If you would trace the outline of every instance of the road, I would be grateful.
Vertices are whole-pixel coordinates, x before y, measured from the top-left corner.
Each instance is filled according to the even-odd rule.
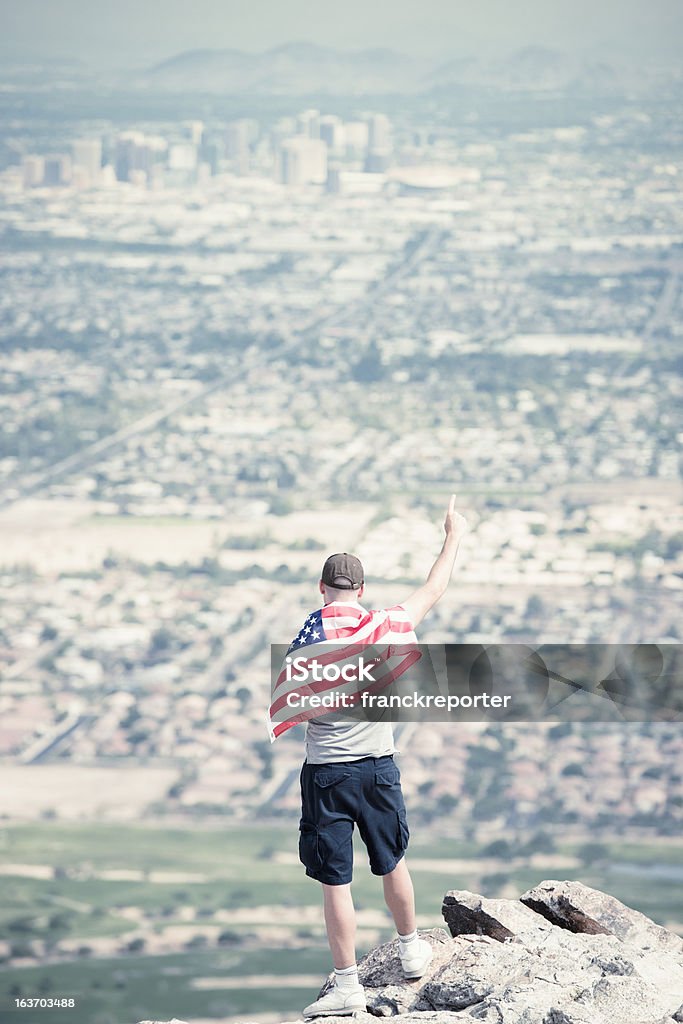
[[[76,716],[69,716],[64,722],[59,724],[53,732],[50,737],[42,737],[29,746],[19,758],[19,763],[28,764],[39,764],[46,760],[63,746],[67,744],[70,738],[75,731],[83,726],[91,725],[97,717],[91,714],[87,715],[80,714]]]

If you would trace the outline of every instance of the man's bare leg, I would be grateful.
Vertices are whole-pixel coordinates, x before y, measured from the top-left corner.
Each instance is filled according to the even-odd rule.
[[[392,915],[399,935],[407,935],[412,933],[416,928],[414,889],[405,859],[403,857],[391,872],[383,876],[384,895],[385,901]]]
[[[323,883],[323,904],[326,929],[335,969],[333,986],[321,997],[303,1010],[304,1017],[339,1014],[346,1015],[366,1009],[366,1001],[363,987],[359,981],[355,955],[355,942],[356,922],[350,884],[338,885],[327,885]]]
[[[412,979],[422,977],[432,958],[432,950],[430,944],[418,936],[416,925],[414,892],[411,878],[404,858],[402,858],[393,870],[383,877],[385,901],[394,918],[399,940],[399,953],[405,978]]]
[[[356,921],[350,884],[340,885],[327,885],[322,882],[324,914],[328,940],[335,968],[339,970],[347,968],[356,963],[355,945]]]

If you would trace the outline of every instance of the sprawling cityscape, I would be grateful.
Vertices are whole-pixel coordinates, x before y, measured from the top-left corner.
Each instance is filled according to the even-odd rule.
[[[470,524],[449,593],[421,629],[423,641],[679,643],[683,591],[683,516],[680,503],[680,347],[683,336],[683,133],[676,105],[651,94],[572,102],[544,91],[500,100],[436,94],[392,102],[279,97],[270,115],[264,102],[221,118],[220,103],[198,99],[196,117],[159,116],[155,105],[126,121],[78,101],[58,114],[46,98],[15,82],[2,93],[0,177],[0,757],[4,779],[0,813],[9,821],[236,821],[296,822],[301,729],[270,745],[266,725],[271,643],[288,643],[316,599],[321,563],[329,550],[354,550],[367,568],[369,607],[397,603],[423,580],[439,548],[443,507],[452,489]],[[626,837],[675,836],[683,820],[683,739],[679,722],[582,726],[401,725],[397,731],[406,795],[425,827],[483,842],[534,834],[546,854],[563,828],[585,844],[595,829]],[[78,928],[49,945],[40,929],[8,936],[2,949],[8,967],[79,955]],[[130,932],[112,930],[99,953],[129,950]],[[683,932],[683,906],[669,922]]]

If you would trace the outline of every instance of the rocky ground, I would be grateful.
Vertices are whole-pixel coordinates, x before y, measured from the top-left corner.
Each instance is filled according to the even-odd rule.
[[[450,890],[444,897],[442,911],[448,930],[438,929],[421,933],[433,946],[434,956],[425,976],[409,983],[402,976],[396,940],[372,949],[359,963],[359,975],[366,992],[367,1012],[355,1014],[355,1024],[377,1024],[376,1017],[394,1017],[397,1024],[461,1024],[466,1021],[486,1024],[670,1024],[683,1021],[683,939],[610,896],[576,882],[548,880],[523,894],[519,900],[489,899],[464,890]],[[346,1024],[348,1017],[327,1017],[326,1024]],[[320,992],[326,991],[332,980],[328,978]]]

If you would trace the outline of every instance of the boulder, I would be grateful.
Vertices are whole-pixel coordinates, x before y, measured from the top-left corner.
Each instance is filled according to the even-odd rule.
[[[433,945],[434,957],[426,974],[420,980],[406,981],[402,975],[396,939],[372,950],[359,962],[359,976],[365,991],[369,1015],[357,1020],[393,1016],[398,1024],[443,1024],[480,1021],[484,1024],[661,1024],[673,1024],[683,990],[683,973],[676,957],[681,939],[606,895],[575,883],[544,882],[526,895],[524,903],[517,900],[492,899],[464,890],[451,890],[444,895],[442,911],[452,935],[441,929],[420,933]],[[559,903],[567,912],[560,926],[547,909],[553,887],[560,887],[559,894],[577,903]],[[330,976],[320,993],[328,991]],[[328,1018],[325,1024],[335,1024],[337,1018]],[[575,891],[563,886],[579,886]]]
[[[580,932],[586,934],[609,934],[609,930],[598,921],[588,915],[579,907],[574,906],[560,890],[565,886],[569,887],[577,883],[548,881],[529,890],[520,897],[520,901],[532,910],[546,918],[550,923],[574,932]]]
[[[614,897],[574,881],[545,880],[519,897],[521,902],[544,917],[553,924],[571,931],[589,934],[613,934],[630,946],[643,950],[666,953],[683,966],[683,939],[652,921],[641,913],[626,906]]]
[[[652,1024],[677,1007],[677,989],[660,987],[641,975],[639,969],[643,952],[626,950],[617,937],[604,935],[578,935],[557,928],[532,934],[527,931],[523,941],[515,940],[504,942],[481,936],[467,943],[464,935],[454,940],[454,956],[422,987],[421,1000],[437,1009],[461,1009],[465,1019],[491,1021],[507,1024],[614,1024]]]
[[[465,890],[449,890],[443,898],[442,913],[452,936],[464,934],[489,936],[499,941],[504,941],[534,929],[548,930],[551,926],[542,919],[533,910],[514,900],[504,899],[489,899]]]

